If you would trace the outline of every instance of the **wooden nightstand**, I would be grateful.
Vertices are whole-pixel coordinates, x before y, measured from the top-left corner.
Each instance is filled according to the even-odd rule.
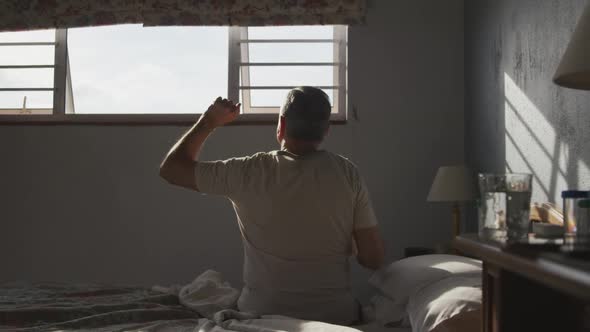
[[[475,235],[463,235],[455,238],[452,245],[460,253],[483,260],[483,332],[542,331],[563,332],[590,331],[590,260],[575,259],[562,254],[557,245],[530,245],[526,244],[510,245],[504,243],[481,240]]]

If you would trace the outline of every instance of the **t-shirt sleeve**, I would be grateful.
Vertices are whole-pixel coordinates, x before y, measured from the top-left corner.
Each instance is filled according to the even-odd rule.
[[[252,162],[251,157],[245,157],[241,158],[235,158],[219,161],[202,161],[196,162],[194,171],[195,173],[195,180],[198,191],[207,194],[211,194],[228,196],[239,193],[244,190],[245,183],[245,179],[248,175],[249,164]]]
[[[357,187],[358,189],[356,197],[356,203],[354,209],[354,230],[373,227],[377,225],[377,221],[369,195],[367,186],[361,177],[357,175]]]

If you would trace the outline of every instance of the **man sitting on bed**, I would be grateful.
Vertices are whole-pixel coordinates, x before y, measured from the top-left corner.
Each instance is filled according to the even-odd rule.
[[[257,153],[251,156],[220,161],[201,161],[198,157],[204,141],[215,129],[233,121],[238,117],[240,105],[219,97],[199,119],[195,125],[174,145],[161,165],[160,175],[172,184],[196,190],[202,193],[224,195],[230,199],[236,212],[245,250],[244,279],[245,284],[238,302],[239,310],[263,314],[279,314],[307,320],[316,320],[340,324],[349,324],[359,320],[359,306],[351,294],[348,257],[354,253],[360,264],[370,269],[377,269],[382,265],[384,251],[367,188],[354,164],[345,158],[318,148],[328,131],[331,108],[327,95],[317,88],[302,87],[291,90],[280,113],[276,136],[281,147],[279,151]]]

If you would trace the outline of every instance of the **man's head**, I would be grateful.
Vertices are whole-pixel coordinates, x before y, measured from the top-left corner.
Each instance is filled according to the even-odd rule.
[[[277,138],[279,143],[290,140],[318,145],[323,139],[327,133],[330,123],[331,106],[328,97],[321,89],[305,86],[293,89],[288,94],[285,103],[281,109],[277,131]]]

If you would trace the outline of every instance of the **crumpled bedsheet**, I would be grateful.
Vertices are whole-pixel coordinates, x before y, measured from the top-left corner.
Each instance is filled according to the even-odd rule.
[[[200,318],[195,312],[181,305],[177,296],[139,287],[127,287],[91,284],[75,284],[39,283],[33,284],[25,283],[0,284],[0,331],[40,331],[90,329],[123,324],[173,320],[196,319]]]
[[[0,284],[0,332],[75,331],[105,332],[109,331],[154,332],[184,331],[199,332],[279,332],[285,331],[302,332],[360,332],[354,328],[318,322],[299,320],[283,316],[271,315],[260,316],[250,313],[237,311],[235,307],[239,292],[223,281],[221,275],[214,271],[206,271],[189,284],[182,286],[163,287],[159,286],[151,288],[131,286],[119,286],[92,284],[22,283]]]

